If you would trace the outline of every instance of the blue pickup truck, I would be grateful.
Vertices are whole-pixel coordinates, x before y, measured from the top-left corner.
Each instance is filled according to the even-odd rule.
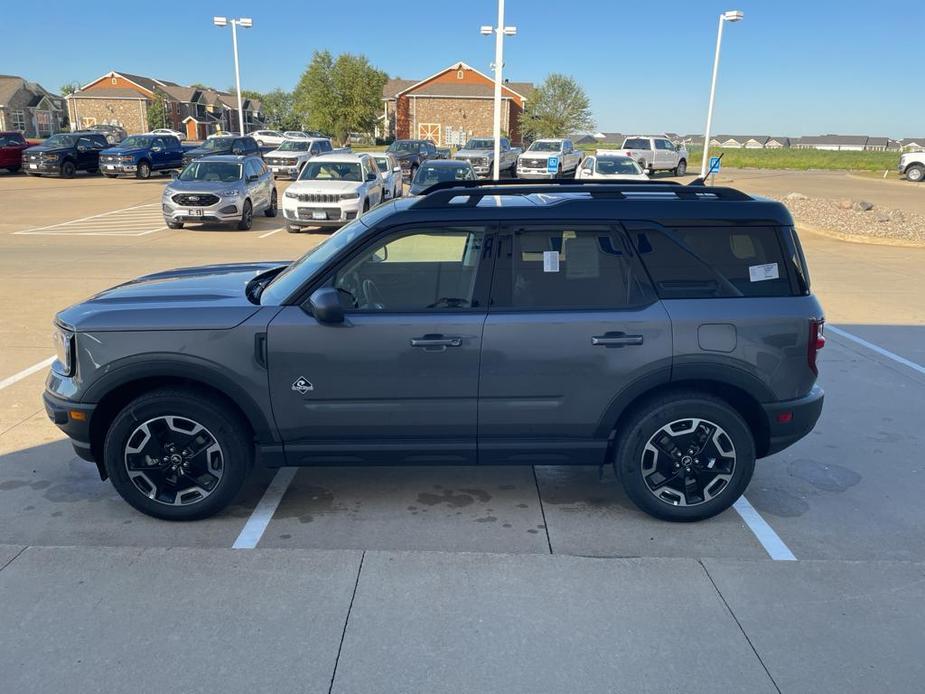
[[[178,139],[172,136],[152,135],[133,135],[126,138],[116,146],[104,150],[100,153],[99,168],[106,177],[113,178],[121,174],[131,174],[140,179],[147,179],[153,171],[165,171],[181,169],[184,151]]]

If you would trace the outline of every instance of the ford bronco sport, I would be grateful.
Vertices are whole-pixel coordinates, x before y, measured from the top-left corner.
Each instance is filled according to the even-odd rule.
[[[353,221],[296,261],[217,265],[154,273],[111,289],[56,315],[57,358],[48,377],[44,400],[49,416],[133,507],[163,519],[194,519],[212,515],[233,501],[251,465],[492,464],[613,465],[632,501],[655,517],[677,521],[703,520],[729,507],[748,486],[756,460],[789,446],[812,430],[820,414],[824,394],[815,384],[823,321],[792,220],[784,205],[726,188],[671,183],[566,181],[527,184],[516,182],[451,182],[435,185],[421,197],[388,202]]]

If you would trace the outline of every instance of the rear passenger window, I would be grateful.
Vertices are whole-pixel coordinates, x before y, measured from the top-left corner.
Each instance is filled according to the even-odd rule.
[[[627,252],[619,235],[607,227],[524,227],[515,230],[496,266],[496,278],[493,283],[492,308],[539,309],[623,309],[648,305],[654,298],[644,272]]]
[[[790,296],[792,291],[780,242],[774,227],[696,227],[668,228],[651,225],[626,224],[636,249],[652,279],[659,297],[665,299],[692,298]]]

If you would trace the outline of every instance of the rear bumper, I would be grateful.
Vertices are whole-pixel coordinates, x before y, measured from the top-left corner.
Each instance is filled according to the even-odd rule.
[[[816,384],[807,395],[795,400],[761,404],[767,419],[769,436],[767,449],[761,457],[771,455],[785,449],[810,433],[815,426],[821,414],[824,400],[824,390]]]
[[[43,395],[44,406],[49,419],[61,429],[69,438],[77,455],[87,461],[96,462],[91,449],[90,438],[90,422],[97,405],[77,403],[60,398],[46,391]],[[83,419],[78,418],[82,415]]]

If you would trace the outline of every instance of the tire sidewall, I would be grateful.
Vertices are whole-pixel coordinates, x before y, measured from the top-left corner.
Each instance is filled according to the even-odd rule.
[[[248,230],[252,227],[253,221],[253,205],[249,199],[245,201],[242,210],[242,217],[238,225],[238,230]]]
[[[61,164],[61,176],[64,178],[73,178],[76,172],[76,166],[72,163],[74,162],[66,161]]]
[[[906,173],[906,177],[909,181],[916,182],[922,182],[925,178],[925,167],[915,166],[916,165],[909,167]]]
[[[143,513],[166,520],[195,520],[213,515],[232,502],[245,480],[250,464],[249,442],[242,436],[243,425],[223,407],[214,405],[207,399],[191,394],[164,392],[141,396],[124,408],[114,419],[105,438],[103,456],[105,466],[113,485],[126,502]],[[138,425],[148,420],[163,415],[174,415],[186,417],[206,427],[215,437],[221,447],[224,458],[224,471],[216,489],[204,500],[189,506],[173,507],[152,500],[138,490],[128,476],[124,463],[124,450],[128,438]]]
[[[721,401],[710,398],[685,397],[675,400],[661,401],[647,408],[630,421],[616,448],[616,469],[628,496],[639,508],[656,517],[672,521],[694,521],[709,518],[727,509],[743,494],[751,479],[755,464],[755,443],[749,427],[737,412]],[[732,479],[716,497],[699,505],[688,507],[673,506],[657,499],[648,488],[641,472],[641,456],[647,442],[658,429],[671,422],[692,417],[710,420],[723,428],[732,440],[737,455]]]

